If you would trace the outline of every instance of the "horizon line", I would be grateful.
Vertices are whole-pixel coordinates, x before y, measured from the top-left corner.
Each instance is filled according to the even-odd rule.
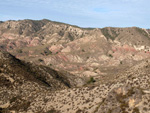
[[[95,29],[99,28],[97,29],[110,28],[135,28],[133,27],[144,29],[150,29],[150,28],[144,28],[137,26],[125,26],[127,27],[123,26],[125,27],[118,26],[120,27],[112,26],[98,27],[84,27],[79,25],[75,25],[73,24],[60,21],[57,21],[49,19],[44,18],[42,19],[12,19],[4,20],[0,20],[0,22],[14,21],[20,21],[27,20],[36,21],[40,21],[45,20],[57,23],[64,24],[76,27],[84,29]]]

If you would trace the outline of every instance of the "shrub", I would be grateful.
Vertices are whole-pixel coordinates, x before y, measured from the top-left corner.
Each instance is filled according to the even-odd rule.
[[[44,53],[46,56],[52,54],[52,53],[47,47],[44,51]]]
[[[58,112],[54,109],[52,109],[46,112],[47,113],[56,113]]]
[[[88,84],[96,82],[96,80],[92,77],[90,77],[90,81],[89,79]]]
[[[39,62],[43,62],[43,60],[42,59],[38,59]]]
[[[18,53],[22,53],[23,52],[22,49],[18,49],[17,51]]]
[[[82,48],[82,52],[85,52],[84,48],[83,50]]]
[[[109,57],[113,57],[113,55],[111,54],[109,54]]]
[[[120,61],[120,65],[121,64],[124,62]]]

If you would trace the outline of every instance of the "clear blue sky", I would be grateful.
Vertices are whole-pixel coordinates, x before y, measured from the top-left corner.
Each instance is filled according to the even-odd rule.
[[[49,19],[55,21],[64,22],[70,24],[77,25],[81,27],[97,27],[99,28],[111,26],[112,27],[128,27],[135,26],[143,28],[150,28],[150,0],[0,0],[0,20],[3,21],[8,20],[29,19],[39,20],[42,19]]]

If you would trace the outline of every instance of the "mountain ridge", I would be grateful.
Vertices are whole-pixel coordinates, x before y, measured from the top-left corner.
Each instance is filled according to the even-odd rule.
[[[110,26],[109,25],[105,27],[81,27],[77,25],[71,24],[69,24],[66,22],[57,21],[48,19],[41,19],[37,20],[31,19],[20,19],[18,20],[10,20],[0,21],[0,23],[3,23],[9,21],[16,21],[14,22],[21,21],[27,21],[25,20],[30,21],[46,21],[44,22],[48,21],[46,22],[52,22],[58,24],[63,24],[76,27],[83,29],[87,29],[91,30],[92,29],[96,29],[109,28],[134,28],[134,27],[138,28],[145,29],[149,30],[149,28],[144,28],[137,26],[124,27],[120,27]]]

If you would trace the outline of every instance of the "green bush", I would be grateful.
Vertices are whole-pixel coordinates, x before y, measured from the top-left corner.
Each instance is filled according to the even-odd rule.
[[[89,79],[88,84],[96,82],[96,80],[92,77],[90,77],[90,81]]]
[[[113,55],[111,54],[109,54],[109,57],[113,57]]]

